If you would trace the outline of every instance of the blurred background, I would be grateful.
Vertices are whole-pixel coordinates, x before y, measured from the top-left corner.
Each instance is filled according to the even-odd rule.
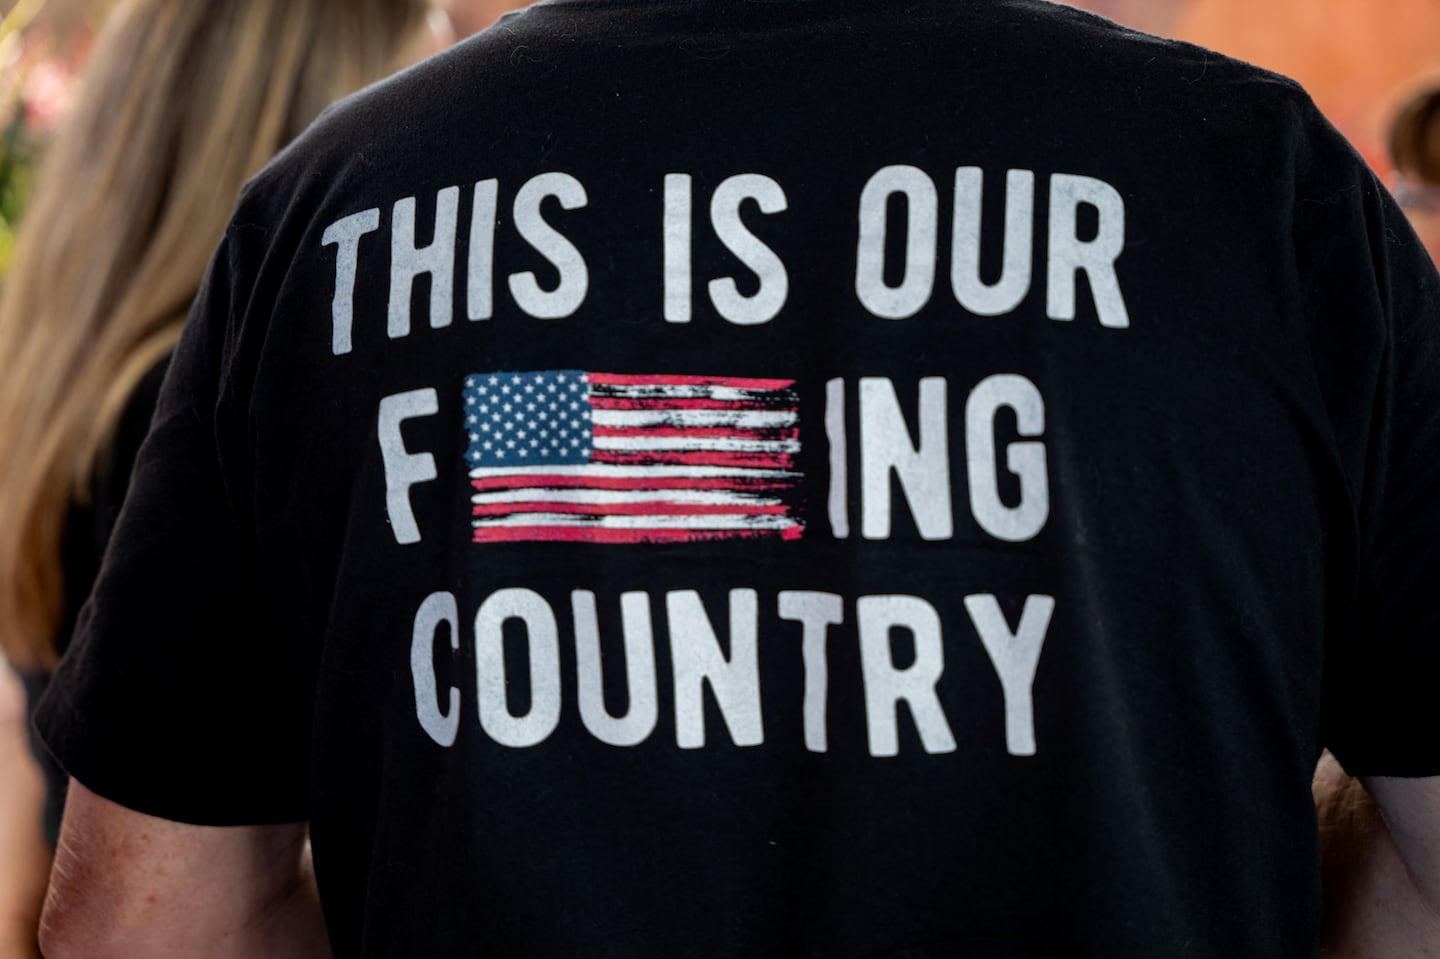
[[[1428,85],[1440,85],[1440,0],[1068,0],[1073,4],[1143,31],[1194,42],[1292,76],[1306,86],[1320,106],[1388,183],[1397,178],[1389,146],[1391,124],[1403,100]],[[0,0],[0,202],[0,276],[8,260],[15,222],[21,211],[39,149],[65,115],[80,70],[110,0]],[[461,39],[490,25],[505,11],[525,5],[517,0],[435,0],[454,39]]]
[[[74,98],[76,81],[113,0],[0,0],[0,278],[10,260],[15,228],[33,179],[33,171],[45,143],[53,136]],[[522,0],[435,0],[432,51],[484,29],[506,12],[526,5]]]
[[[1072,5],[1093,11],[1140,30],[1195,43],[1287,75],[1301,82],[1332,121],[1343,131],[1378,172],[1389,179],[1394,172],[1388,146],[1390,125],[1403,100],[1429,85],[1440,84],[1440,0],[1073,0]]]

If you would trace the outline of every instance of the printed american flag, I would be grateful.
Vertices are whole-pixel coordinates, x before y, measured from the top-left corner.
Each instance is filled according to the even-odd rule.
[[[795,463],[800,447],[797,397],[792,380],[666,375],[621,375],[570,370],[478,373],[465,378],[464,398],[475,542],[552,541],[625,544],[770,537],[798,539],[804,529],[796,510],[802,476]]]

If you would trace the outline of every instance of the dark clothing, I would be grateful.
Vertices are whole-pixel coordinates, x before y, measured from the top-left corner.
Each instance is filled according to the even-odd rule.
[[[64,654],[80,612],[95,582],[106,547],[112,535],[129,483],[133,464],[147,432],[169,361],[168,357],[141,378],[117,424],[115,435],[95,474],[89,503],[73,505],[67,521],[63,552],[65,592],[65,617],[58,635],[57,652]],[[57,841],[67,782],[66,772],[45,747],[32,724],[30,731],[32,751],[47,783],[42,829],[52,849]],[[24,688],[29,710],[32,714],[51,679],[48,670],[16,669]]]
[[[46,840],[53,850],[58,839],[60,823],[63,810],[67,779],[65,771],[45,747],[33,727],[29,731],[31,750],[45,780],[45,795],[41,826]],[[21,680],[26,698],[28,712],[31,716],[42,695],[49,685],[50,677],[48,671],[16,668],[16,672]]]
[[[1325,745],[1355,774],[1440,775],[1431,689],[1439,662],[1440,280],[1386,192],[1294,83],[1196,48],[1144,37],[1059,5],[1029,0],[756,2],[547,3],[334,109],[247,188],[186,330],[102,578],[40,718],[47,740],[77,778],[108,798],[154,815],[210,825],[308,820],[336,956],[990,957],[1300,959],[1316,952],[1320,884],[1310,776]]]

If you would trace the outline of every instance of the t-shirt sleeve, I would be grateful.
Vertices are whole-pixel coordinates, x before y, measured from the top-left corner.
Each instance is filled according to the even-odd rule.
[[[1317,114],[1312,121],[1313,136],[1302,154],[1297,186],[1295,227],[1300,277],[1318,380],[1325,395],[1334,444],[1346,478],[1351,514],[1338,521],[1329,546],[1346,550],[1347,563],[1338,564],[1330,584],[1331,634],[1327,639],[1321,739],[1351,775],[1424,777],[1440,775],[1440,550],[1440,275],[1397,204],[1364,163]]]
[[[133,810],[176,821],[207,825],[263,824],[306,820],[308,733],[306,698],[293,637],[268,611],[250,516],[248,407],[254,372],[247,372],[245,317],[249,306],[245,243],[233,229],[213,259],[162,387],[150,432],[137,457],[132,483],[90,600],[80,615],[73,641],[34,716],[40,737],[70,775],[94,792]]]

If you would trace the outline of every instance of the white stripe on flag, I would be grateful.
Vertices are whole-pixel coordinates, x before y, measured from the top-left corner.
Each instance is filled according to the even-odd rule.
[[[784,397],[784,392],[779,390],[712,386],[684,385],[640,385],[616,386],[590,383],[591,396],[602,398],[629,399],[704,399],[739,402],[750,401],[773,401]]]
[[[800,450],[799,440],[755,440],[703,437],[621,437],[595,435],[594,446],[597,450],[639,451],[714,451],[766,453],[794,453]]]
[[[598,426],[629,428],[658,427],[695,428],[775,429],[793,426],[799,421],[796,413],[784,411],[752,411],[736,412],[721,410],[596,410],[593,414],[593,423]]]
[[[724,467],[679,465],[631,466],[596,463],[556,466],[481,467],[470,470],[470,479],[482,479],[512,476],[552,475],[557,476],[582,476],[600,478],[724,478],[772,480],[779,479],[799,479],[801,474],[793,471],[752,467]]]

